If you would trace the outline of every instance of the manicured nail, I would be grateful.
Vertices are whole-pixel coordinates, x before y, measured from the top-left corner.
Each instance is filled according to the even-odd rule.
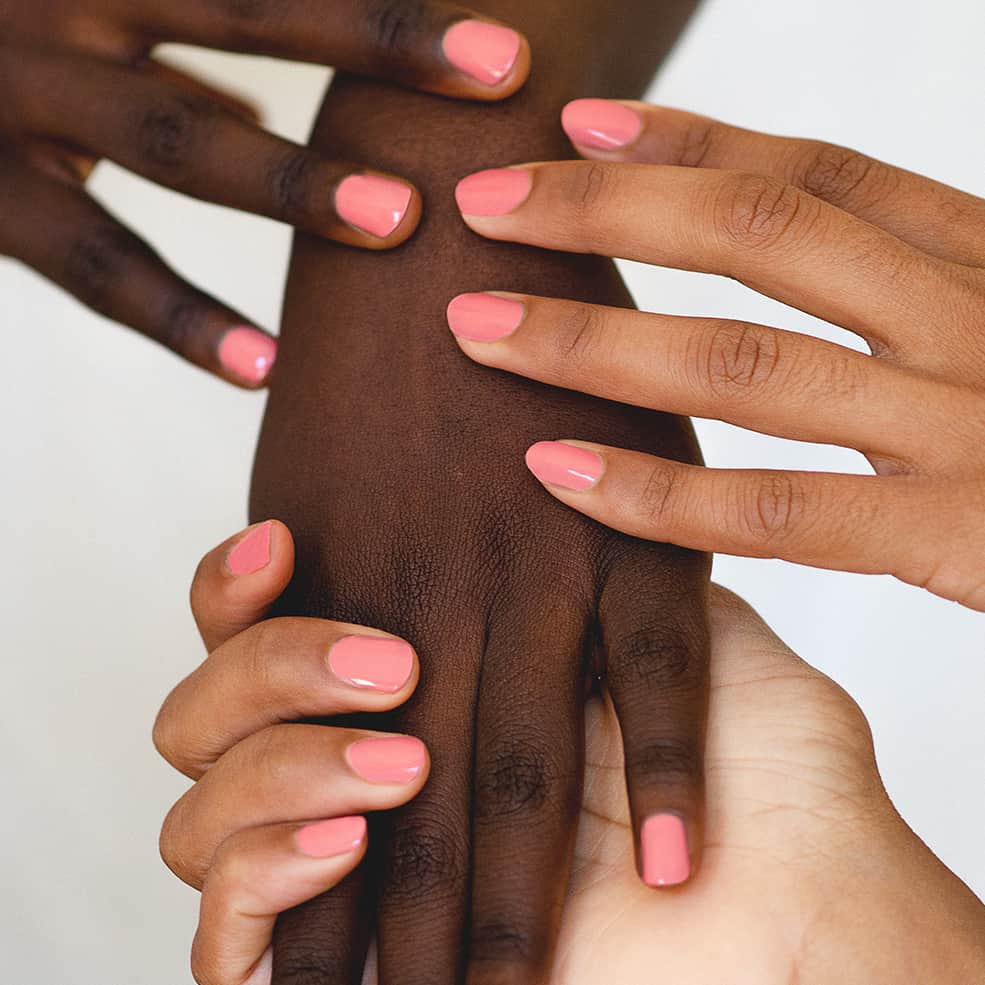
[[[328,662],[333,673],[355,687],[389,693],[396,693],[407,684],[413,670],[414,652],[410,645],[402,640],[377,637],[349,636],[338,641],[329,651]]]
[[[641,838],[643,877],[645,883],[652,887],[674,886],[683,883],[689,878],[691,869],[686,829],[681,818],[671,813],[649,817],[642,827]]]
[[[616,150],[624,147],[636,140],[642,130],[642,120],[634,111],[619,103],[600,99],[580,99],[567,104],[562,111],[562,126],[573,143],[580,146],[604,150]]]
[[[594,486],[604,472],[604,463],[599,455],[586,449],[561,442],[539,442],[529,448],[526,454],[526,463],[531,472],[542,482],[577,491],[584,491]]]
[[[412,198],[412,191],[409,186],[400,182],[371,175],[351,175],[343,180],[338,186],[335,193],[335,205],[338,215],[353,226],[376,237],[385,238],[392,234],[403,220]]]
[[[269,563],[271,555],[271,538],[272,526],[269,521],[255,527],[241,540],[233,548],[227,556],[226,563],[229,570],[234,576],[243,576],[255,573],[263,568]]]
[[[510,213],[526,200],[532,187],[532,178],[529,172],[521,169],[495,169],[475,173],[461,180],[456,187],[456,201],[461,212],[466,215],[485,216],[498,216]]]
[[[443,48],[446,57],[459,70],[486,85],[495,86],[504,80],[514,67],[521,48],[521,39],[518,33],[503,26],[477,20],[466,20],[453,25],[444,35]]]
[[[365,739],[355,743],[348,748],[347,754],[349,763],[353,770],[367,781],[378,784],[406,784],[416,779],[425,767],[426,755],[424,745],[415,738],[400,736]]]
[[[295,837],[296,843],[300,852],[308,857],[321,859],[345,855],[357,850],[366,838],[367,826],[365,818],[357,816],[330,819],[310,824],[298,830]]]
[[[276,360],[277,344],[274,339],[256,329],[249,327],[235,327],[226,332],[221,341],[218,352],[219,360],[228,371],[246,381],[256,384],[263,382],[269,374]]]
[[[450,303],[447,310],[447,318],[450,329],[456,336],[473,341],[489,342],[504,338],[516,330],[524,318],[525,310],[523,303],[484,293],[471,293],[457,296]]]

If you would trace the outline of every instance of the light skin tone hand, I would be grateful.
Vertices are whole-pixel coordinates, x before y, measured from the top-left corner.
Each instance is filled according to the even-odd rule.
[[[790,653],[743,601],[718,588],[712,594],[712,688],[707,772],[713,799],[704,869],[693,885],[657,895],[636,878],[618,725],[610,705],[598,698],[589,704],[587,770],[573,878],[562,922],[554,985],[596,985],[601,979],[643,985],[655,974],[692,985],[831,985],[885,985],[885,981],[965,985],[985,975],[985,908],[898,818],[878,776],[867,722],[843,690]],[[301,716],[391,707],[408,698],[418,676],[412,655],[406,682],[384,694],[365,685],[387,663],[369,658],[357,690],[332,670],[332,646],[352,633],[392,641],[383,634],[318,620],[286,618],[252,628],[291,576],[294,552],[286,527],[269,524],[271,550],[264,566],[237,567],[226,559],[243,534],[205,557],[192,592],[196,617],[212,655],[165,701],[154,734],[168,760],[199,782],[171,811],[161,839],[165,860],[181,877],[205,891],[192,959],[197,981],[205,985],[266,985],[270,978],[270,939],[276,913],[331,887],[360,862],[367,845],[358,814],[408,801],[426,781],[426,764],[403,784],[370,784],[353,772],[352,744],[368,736],[342,729],[281,724]]]
[[[421,0],[412,4],[358,0],[205,3],[188,0],[90,0],[82,15],[75,0],[15,0],[0,6],[0,73],[5,93],[0,120],[0,253],[22,260],[96,310],[134,328],[200,366],[236,384],[251,388],[264,384],[276,357],[276,342],[237,313],[183,280],[148,246],[85,193],[85,181],[98,160],[104,157],[154,182],[200,199],[278,219],[314,235],[372,251],[398,246],[413,233],[421,214],[421,197],[410,181],[373,168],[373,161],[337,161],[262,130],[252,106],[153,57],[155,45],[170,42],[319,63],[454,98],[494,102],[509,96],[525,82],[531,56],[526,38],[501,23],[444,0]]]
[[[568,388],[644,407],[722,420],[776,436],[846,446],[864,454],[877,475],[707,469],[564,436],[531,447],[527,464],[552,494],[571,507],[630,535],[701,549],[866,573],[887,573],[978,610],[985,610],[981,557],[985,551],[985,355],[981,314],[985,307],[985,200],[829,144],[757,134],[686,113],[633,102],[578,100],[564,109],[564,128],[587,162],[539,163],[472,175],[459,185],[458,201],[466,223],[482,236],[580,253],[595,253],[727,276],[857,334],[873,355],[777,328],[714,318],[664,316],[511,293],[508,284],[490,284],[491,293],[460,295],[449,306],[449,323],[465,353],[478,362]]]

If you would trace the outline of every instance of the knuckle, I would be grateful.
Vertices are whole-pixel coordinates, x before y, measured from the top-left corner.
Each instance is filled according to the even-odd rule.
[[[466,875],[467,852],[460,835],[432,809],[413,820],[402,819],[394,823],[391,835],[386,895],[398,902],[419,900],[423,895],[438,898],[449,898],[459,892]]]
[[[170,298],[166,300],[159,320],[155,338],[172,351],[181,354],[186,354],[192,350],[195,337],[204,325],[205,305],[201,297],[191,297],[184,294],[176,298]]]
[[[695,117],[689,121],[682,133],[677,159],[680,165],[686,167],[701,168],[705,163],[721,129],[721,125],[716,121],[701,117]]]
[[[315,175],[315,159],[306,149],[290,150],[275,162],[269,173],[267,182],[274,216],[291,224],[298,224],[300,220],[310,218],[310,214]]]
[[[702,671],[703,664],[698,657],[698,651],[681,627],[654,620],[606,642],[609,658],[609,677],[614,687],[622,691],[641,684],[661,690],[680,689],[696,682]]]
[[[146,256],[147,249],[135,236],[121,227],[101,227],[79,237],[71,245],[64,260],[63,279],[66,288],[92,309],[106,315],[113,315],[113,298],[121,283],[125,280],[127,272],[138,258]]]
[[[755,249],[762,249],[788,239],[798,223],[803,219],[805,195],[791,185],[770,177],[753,174],[730,175],[721,185],[714,207],[714,223],[717,236],[726,246]]]
[[[469,958],[473,964],[500,964],[513,967],[540,962],[544,955],[545,944],[541,937],[524,929],[520,920],[478,920],[469,931]]]
[[[792,476],[777,472],[756,483],[750,494],[750,500],[743,514],[749,532],[756,540],[768,542],[788,538],[806,515],[806,492],[802,483]]]
[[[564,362],[581,362],[589,359],[604,335],[604,317],[598,308],[590,304],[571,304],[565,306],[564,313],[557,323],[557,328],[553,337],[557,347],[558,359]]]
[[[673,466],[664,462],[658,462],[651,466],[649,472],[638,496],[638,514],[658,527],[666,521],[677,505],[678,489],[677,472]]]
[[[188,823],[186,817],[185,801],[183,797],[173,805],[163,822],[159,838],[159,849],[160,855],[168,869],[183,882],[197,889],[201,887],[198,861],[189,849],[187,834]]]
[[[850,202],[856,207],[875,204],[892,190],[897,172],[883,163],[851,149],[824,143],[810,144],[797,182],[808,194],[838,206],[842,206]]]
[[[702,756],[698,742],[690,739],[661,737],[650,739],[638,745],[630,745],[626,752],[626,768],[629,773],[661,778],[690,778],[700,776],[702,771]]]
[[[540,741],[514,733],[496,744],[490,751],[483,770],[477,782],[476,820],[497,820],[505,816],[538,812],[550,801],[557,782],[556,770]]]
[[[384,56],[405,55],[412,51],[413,44],[427,18],[427,7],[421,0],[378,0],[368,5],[366,12],[367,22],[376,47]]]
[[[218,106],[207,100],[183,94],[173,94],[158,98],[142,109],[137,122],[135,145],[138,153],[145,162],[155,168],[170,171],[179,171],[187,167],[213,127],[220,111]]]
[[[175,719],[169,696],[165,701],[158,713],[152,729],[152,741],[156,750],[165,761],[180,772],[185,772],[182,768],[183,758],[180,753]]]
[[[319,935],[314,944],[309,939],[310,933],[286,935],[277,939],[275,950],[275,980],[288,982],[292,985],[324,985],[337,982],[348,982],[353,980],[352,961],[332,942],[337,933],[327,932]]]
[[[701,349],[696,360],[688,360],[698,366],[699,383],[719,397],[733,397],[757,392],[768,386],[774,378],[780,361],[780,341],[776,332],[754,325],[737,322],[723,322],[716,327],[704,346],[700,340],[696,343]]]
[[[613,169],[603,163],[593,162],[580,162],[566,170],[565,186],[563,190],[564,197],[573,213],[573,218],[576,223],[590,226],[604,209],[606,201],[612,199],[612,186],[615,180]]]
[[[275,792],[285,790],[297,778],[298,758],[296,745],[293,739],[304,726],[286,725],[272,725],[262,729],[244,742],[249,744],[249,757],[255,784],[260,789],[265,789]]]

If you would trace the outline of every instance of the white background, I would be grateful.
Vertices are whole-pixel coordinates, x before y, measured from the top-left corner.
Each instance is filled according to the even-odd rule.
[[[186,585],[199,554],[241,526],[262,399],[221,385],[132,334],[106,324],[16,265],[0,260],[3,353],[0,560],[3,668],[0,938],[5,979],[22,983],[190,984],[186,958],[198,899],[163,868],[155,846],[160,820],[186,785],[155,757],[148,734],[160,699],[202,656],[186,604]],[[711,0],[653,89],[653,98],[757,129],[830,138],[984,195],[985,6],[965,0],[906,5],[896,0]],[[985,728],[985,619],[891,581],[799,569],[781,563],[725,559],[717,565],[717,578],[749,598],[795,649],[847,687],[869,713],[886,782],[902,813],[932,848],[980,894],[985,896]],[[92,186],[98,195],[150,238],[179,269],[265,324],[275,328],[289,237],[276,224],[188,201],[103,165]],[[655,310],[730,315],[840,337],[840,333],[723,280],[633,267],[627,271],[641,305]],[[180,53],[204,72],[230,80],[262,102],[276,130],[302,139],[319,95],[322,71],[253,59]],[[711,464],[860,468],[857,457],[836,450],[778,442],[709,423],[700,429]]]

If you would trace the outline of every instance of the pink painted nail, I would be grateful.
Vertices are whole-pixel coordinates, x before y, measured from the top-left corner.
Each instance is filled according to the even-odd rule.
[[[329,652],[328,660],[330,668],[335,675],[356,687],[388,693],[396,693],[407,684],[413,670],[414,652],[410,645],[402,640],[376,637],[349,636],[338,641]]]
[[[450,329],[457,336],[465,339],[484,342],[491,342],[508,336],[518,328],[525,315],[524,304],[485,293],[471,293],[457,296],[450,303],[447,310],[447,318]]]
[[[495,86],[504,80],[514,67],[521,48],[521,36],[507,27],[477,20],[466,20],[453,25],[444,35],[443,50],[448,60],[461,71],[488,86]]]
[[[518,169],[495,169],[475,173],[461,180],[456,187],[456,201],[461,212],[466,215],[485,216],[498,216],[510,213],[526,200],[532,187],[532,177],[527,171]]]
[[[226,560],[229,571],[236,576],[243,576],[255,573],[263,568],[269,563],[271,555],[271,538],[272,526],[269,521],[255,527],[241,540],[233,548],[229,553]]]
[[[256,329],[249,327],[237,327],[229,330],[224,334],[218,350],[219,360],[228,371],[244,380],[254,384],[262,383],[269,374],[276,360],[277,344],[275,340]]]
[[[594,486],[604,472],[604,464],[600,456],[595,453],[583,448],[555,441],[538,443],[529,448],[526,454],[526,464],[533,474],[542,482],[577,491],[584,491]]]
[[[335,191],[335,207],[339,216],[356,228],[380,238],[386,238],[394,232],[403,220],[412,198],[412,190],[407,184],[371,175],[351,175],[341,182]]]
[[[300,852],[308,857],[321,859],[345,855],[357,850],[366,838],[367,826],[365,818],[357,816],[330,819],[310,824],[298,830],[296,834],[296,843]]]
[[[624,147],[636,140],[642,129],[642,121],[636,112],[619,103],[600,99],[580,99],[567,104],[562,111],[562,126],[573,143],[581,146],[604,150],[616,150]]]
[[[676,886],[688,880],[691,869],[686,829],[681,818],[671,813],[649,817],[642,827],[641,838],[643,881],[651,887]]]
[[[349,763],[355,772],[369,782],[379,784],[406,784],[416,779],[425,767],[426,759],[425,747],[418,739],[402,736],[371,738],[359,741],[349,747],[347,753]]]

